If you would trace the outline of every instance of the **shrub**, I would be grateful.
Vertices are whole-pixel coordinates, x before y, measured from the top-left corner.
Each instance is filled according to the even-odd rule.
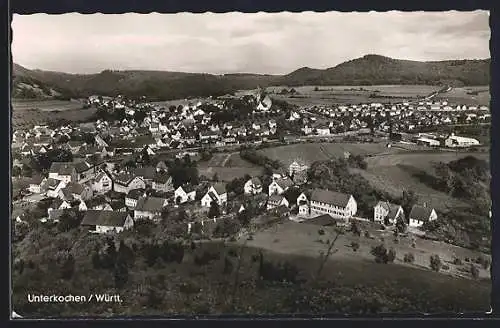
[[[319,229],[318,232],[319,235],[324,235],[325,233],[326,232],[322,229]]]
[[[371,238],[371,235],[369,231],[365,231],[365,234],[364,234],[366,238]]]
[[[469,261],[470,263],[470,259],[467,257],[463,260],[468,263]]]
[[[413,253],[408,253],[404,255],[404,262],[407,263],[413,263],[415,259]]]
[[[454,258],[453,263],[455,265],[462,265],[462,262],[460,258]]]
[[[438,272],[441,268],[442,264],[439,255],[431,255],[430,258],[430,268],[434,271]]]
[[[447,265],[446,264],[442,265],[442,270],[445,270],[446,271],[450,269],[451,268]]]
[[[412,242],[412,246],[411,244],[412,248],[416,248],[416,243],[414,242]]]
[[[479,276],[479,271],[477,267],[473,264],[471,264],[470,270],[471,276],[475,279],[477,279]]]
[[[388,251],[387,256],[387,262],[389,263],[393,263],[396,257],[396,251],[392,248]]]
[[[351,242],[351,246],[354,252],[356,252],[359,248],[360,247],[359,243],[355,242]]]
[[[380,245],[372,248],[371,253],[374,257],[375,255],[375,261],[378,263],[388,263],[389,257],[388,259],[388,254],[387,250],[383,244]]]

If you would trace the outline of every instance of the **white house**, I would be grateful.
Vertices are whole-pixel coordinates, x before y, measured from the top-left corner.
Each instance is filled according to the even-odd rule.
[[[146,218],[151,220],[157,217],[161,216],[162,211],[168,203],[168,199],[157,197],[140,197],[135,207],[134,212],[134,219],[140,219],[140,218],[144,219]]]
[[[60,180],[52,179],[54,178],[49,178],[43,186],[44,190],[46,190],[46,195],[49,197],[53,198],[57,198],[60,190],[66,186],[66,182]]]
[[[216,183],[209,188],[206,194],[202,197],[201,202],[201,206],[206,207],[210,207],[212,202],[213,201],[214,201],[220,205],[227,203],[227,196],[226,185],[221,183]]]
[[[123,231],[123,230],[132,228],[134,224],[134,220],[132,218],[127,212],[113,211],[88,210],[85,215],[81,223],[82,226],[88,227],[90,231],[97,233],[105,233],[114,232],[118,233]]]
[[[395,224],[399,218],[405,220],[404,209],[399,205],[390,203],[385,201],[386,202],[379,201],[374,208],[374,221],[380,223],[384,224],[389,225]]]
[[[30,192],[39,194],[42,192],[42,188],[43,184],[47,181],[47,179],[42,177],[43,176],[36,176],[34,177],[33,177],[28,188],[28,189]]]
[[[157,173],[153,179],[152,186],[153,190],[165,192],[168,192],[173,190],[173,185],[172,178],[168,173],[164,172],[160,173]]]
[[[320,215],[323,214],[328,214],[335,218],[347,220],[355,215],[357,211],[357,203],[352,195],[321,189],[316,189],[311,193],[310,210],[312,214]]]
[[[450,148],[465,147],[478,146],[481,144],[480,143],[477,139],[452,135],[445,140],[445,146]]]
[[[138,177],[128,174],[124,173],[126,174],[120,174],[114,177],[113,185],[113,189],[114,191],[127,194],[130,190],[137,189],[142,189],[146,188],[146,185],[144,181]]]
[[[436,211],[432,208],[431,208],[424,206],[414,205],[410,213],[409,218],[409,226],[414,227],[421,227],[424,223],[429,221],[433,221],[437,219],[437,215]]]
[[[271,195],[277,194],[279,195],[283,193],[290,187],[293,185],[293,181],[291,179],[285,178],[278,178],[271,183],[268,188],[268,194]]]
[[[140,198],[145,196],[145,191],[142,189],[133,189],[128,192],[125,198],[125,205],[130,209],[135,209],[136,206],[138,201]]]
[[[289,175],[292,176],[297,173],[300,172],[307,171],[309,167],[304,161],[300,160],[294,160],[289,166]]]
[[[61,189],[59,193],[63,192],[68,194],[72,196],[70,197],[73,199],[82,201],[83,200],[88,200],[92,198],[93,194],[92,190],[89,186],[82,184],[74,182],[70,182],[62,189]]]
[[[196,191],[192,185],[186,184],[182,186],[179,186],[174,192],[174,199],[176,204],[182,204],[189,201],[194,201],[196,196]]]
[[[420,144],[432,147],[436,147],[440,146],[440,144],[439,140],[432,139],[424,137],[421,137],[417,139],[417,144]]]
[[[63,181],[67,183],[73,181],[77,182],[77,173],[73,163],[69,162],[53,162],[49,170],[49,178],[50,178]]]
[[[97,193],[105,193],[111,190],[112,190],[112,183],[113,183],[111,178],[106,172],[102,171],[93,179],[92,184],[92,190]]]
[[[262,193],[262,184],[261,180],[257,177],[253,177],[246,182],[244,186],[244,193],[247,194],[255,195],[256,194]]]

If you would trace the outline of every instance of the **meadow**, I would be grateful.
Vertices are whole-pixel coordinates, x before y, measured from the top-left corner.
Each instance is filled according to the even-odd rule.
[[[490,101],[491,97],[489,89],[489,86],[472,86],[468,87],[453,88],[451,91],[439,95],[434,99],[441,101],[447,101],[453,104],[478,105],[490,106]],[[472,93],[478,93],[476,94],[470,94]]]
[[[12,115],[12,125],[14,129],[28,129],[36,125],[43,124],[55,119],[63,119],[74,122],[84,121],[89,119],[95,114],[96,110],[95,108],[82,109],[81,107],[75,109],[57,110],[46,110],[44,111],[36,109],[30,109],[26,108],[22,109],[18,108],[13,108]]]
[[[62,111],[80,109],[83,107],[84,103],[80,101],[76,100],[67,101],[59,100],[26,100],[12,99],[12,107],[14,111],[19,111],[35,109],[37,110],[50,112],[53,111]]]
[[[200,162],[198,166],[199,174],[211,178],[216,174],[221,181],[229,182],[235,178],[244,177],[247,173],[251,176],[257,176],[262,174],[262,168],[242,159],[238,153],[217,153],[208,161]]]

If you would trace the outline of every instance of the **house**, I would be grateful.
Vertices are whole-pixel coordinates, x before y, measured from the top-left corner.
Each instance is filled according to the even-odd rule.
[[[155,167],[149,166],[145,166],[147,167],[140,167],[136,168],[134,172],[135,176],[143,180],[146,185],[148,186],[152,186],[152,184],[157,172]]]
[[[93,210],[88,210],[85,215],[81,223],[82,226],[90,228],[88,230],[98,233],[103,233],[114,232],[118,233],[123,231],[123,230],[132,228],[134,224],[132,217],[126,212],[121,212]]]
[[[261,180],[257,177],[255,177],[250,179],[245,183],[244,188],[244,193],[246,194],[250,194],[254,195],[257,194],[262,193],[262,184]]]
[[[125,204],[127,208],[133,209],[135,208],[140,197],[144,197],[145,195],[145,190],[143,189],[133,189],[128,192],[125,198]]]
[[[292,177],[297,173],[306,171],[310,168],[309,167],[304,161],[300,160],[294,160],[289,166],[289,173],[290,177]]]
[[[28,188],[28,190],[32,193],[40,194],[42,192],[42,188],[43,184],[47,181],[47,179],[41,176],[37,175],[32,178],[30,184]]]
[[[113,182],[109,174],[104,171],[101,171],[92,181],[92,190],[97,193],[105,193],[111,190],[112,190],[112,184]]]
[[[87,185],[74,182],[69,182],[62,190],[62,191],[66,190],[69,192],[73,199],[81,201],[89,200],[93,197],[93,193],[91,188]]]
[[[173,185],[172,178],[168,173],[163,171],[164,172],[158,172],[156,173],[152,183],[152,189],[157,191],[168,192],[173,190]]]
[[[314,189],[311,195],[310,202],[310,208],[311,214],[319,215],[324,214],[330,214],[332,217],[347,220],[356,214],[357,210],[357,205],[356,201],[352,195],[321,189]]]
[[[293,182],[292,180],[285,177],[286,178],[278,178],[271,183],[268,188],[268,194],[271,195],[277,194],[279,195],[285,192],[289,187],[293,186]]]
[[[48,178],[42,186],[43,190],[46,190],[46,193],[47,197],[56,198],[57,198],[59,194],[59,190],[60,190],[66,186],[66,182],[59,180],[54,179],[52,178]]]
[[[182,204],[186,202],[193,201],[194,201],[196,196],[196,192],[195,187],[189,184],[184,184],[186,185],[179,186],[174,192],[174,199],[176,204]]]
[[[398,219],[405,219],[403,208],[399,205],[394,204],[384,201],[386,202],[379,201],[374,208],[374,221],[380,223],[387,225],[392,225],[396,223]]]
[[[69,162],[53,162],[49,170],[49,178],[50,178],[63,181],[67,183],[72,181],[76,182],[77,180],[77,173],[73,163]]]
[[[162,212],[164,208],[168,204],[168,200],[164,198],[156,197],[140,197],[138,201],[134,210],[134,219],[144,219],[146,218],[151,220],[157,217],[160,217]]]
[[[445,140],[445,146],[450,148],[465,147],[478,146],[481,144],[480,143],[477,139],[452,135]]]
[[[209,188],[206,194],[202,197],[201,202],[201,206],[206,207],[210,207],[213,200],[214,201],[220,205],[227,203],[227,196],[226,185],[222,183],[216,183]]]
[[[289,217],[290,213],[290,209],[285,205],[282,205],[272,209],[272,212],[276,215],[281,218],[285,217]]]
[[[60,210],[67,209],[71,208],[71,204],[68,201],[57,198],[51,204],[47,210],[48,214],[54,210]]]
[[[140,178],[131,174],[123,173],[115,176],[113,183],[113,189],[114,191],[127,194],[130,190],[135,189],[145,189],[146,185],[144,181]]]
[[[95,170],[94,166],[91,165],[84,161],[83,162],[79,162],[74,164],[77,176],[77,181],[82,183],[88,181],[93,178],[93,173],[94,175]]]
[[[168,170],[168,168],[165,162],[163,161],[159,161],[156,166],[156,168],[157,172],[166,171]]]
[[[409,218],[409,226],[412,227],[421,227],[424,223],[429,221],[433,221],[437,219],[437,215],[436,211],[432,208],[426,207],[427,206],[414,205],[410,213]]]
[[[424,137],[421,137],[417,139],[417,144],[424,145],[431,147],[436,147],[440,146],[440,144],[439,140],[432,139]]]
[[[274,195],[270,195],[267,204],[267,209],[269,210],[280,206],[284,206],[289,207],[289,203],[287,199],[283,196],[282,195],[272,194]]]
[[[112,211],[112,208],[104,196],[100,195],[98,195],[98,196],[91,199],[92,200],[85,201],[86,207],[89,210],[105,210]]]

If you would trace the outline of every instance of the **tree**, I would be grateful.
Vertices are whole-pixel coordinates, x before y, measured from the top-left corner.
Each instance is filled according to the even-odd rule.
[[[473,264],[470,265],[470,270],[471,276],[475,279],[477,279],[479,276],[479,271],[477,267]]]
[[[407,227],[406,223],[402,217],[401,216],[397,218],[395,226],[395,235],[397,235],[397,233],[403,233],[406,231]]]
[[[139,124],[141,124],[143,122],[147,115],[144,111],[137,110],[134,112],[133,119]]]
[[[404,262],[407,263],[413,263],[414,261],[414,257],[413,253],[408,253],[404,255]]]
[[[216,201],[212,201],[210,205],[210,208],[208,213],[208,217],[211,219],[215,218],[219,216],[220,216],[220,209],[219,205]]]
[[[406,215],[410,215],[412,207],[418,202],[418,197],[413,190],[403,190],[402,200],[401,201],[401,205]]]
[[[439,255],[435,254],[430,256],[430,268],[434,271],[438,272],[441,269],[442,263],[440,258]]]
[[[61,216],[59,220],[59,222],[57,226],[58,230],[62,232],[66,232],[79,227],[80,225],[80,221],[73,212],[73,215],[68,212],[64,212]]]
[[[370,253],[375,257],[375,261],[378,263],[388,263],[389,259],[387,250],[383,244],[380,244],[379,246],[373,247]]]
[[[128,269],[126,261],[122,257],[118,257],[118,258],[114,267],[114,273],[115,287],[119,289],[123,288],[126,284],[128,280]]]
[[[61,268],[61,278],[65,280],[68,280],[72,278],[75,270],[75,260],[72,254],[67,254],[69,255],[65,258]]]
[[[213,178],[212,176],[212,181],[217,182],[219,181],[219,178],[217,173],[214,173]]]

